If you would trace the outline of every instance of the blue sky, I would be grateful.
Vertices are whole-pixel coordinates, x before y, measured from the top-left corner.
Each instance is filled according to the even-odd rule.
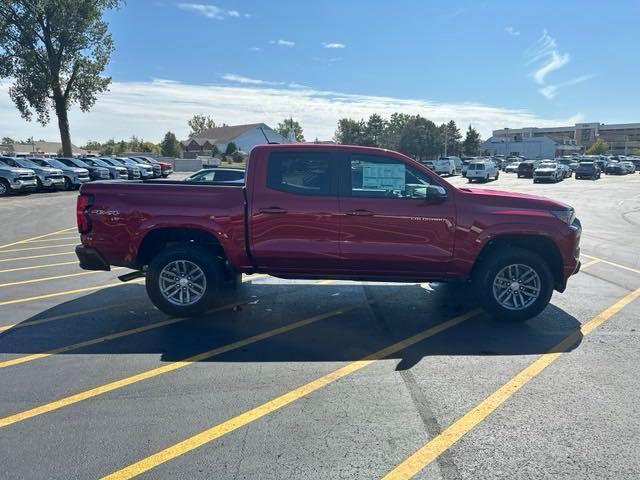
[[[393,2],[324,0],[320,2],[227,0],[223,1],[129,0],[123,8],[107,15],[117,47],[107,72],[115,79],[110,93],[103,96],[91,114],[72,114],[74,141],[138,135],[157,141],[168,128],[183,136],[187,134],[185,121],[191,113],[210,113],[218,122],[235,123],[261,121],[272,124],[288,114],[300,119],[308,138],[330,138],[340,116],[363,117],[376,110],[385,115],[397,110],[420,114],[439,122],[452,117],[464,127],[471,122],[487,136],[493,128],[593,121],[616,123],[640,121],[638,30],[640,23],[640,2],[628,0],[594,3],[587,1],[421,1],[397,0]],[[0,91],[0,131],[29,132],[37,136],[38,126],[19,121],[4,93]],[[56,137],[55,128],[47,127],[40,136]]]

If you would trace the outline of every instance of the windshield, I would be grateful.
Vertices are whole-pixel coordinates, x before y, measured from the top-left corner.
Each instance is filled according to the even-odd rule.
[[[111,166],[111,165],[100,159],[93,158],[91,159],[86,159],[85,161],[89,164],[94,166],[107,167]]]
[[[16,163],[26,168],[37,168],[41,167],[31,160],[22,158],[18,159],[16,159]]]
[[[67,168],[67,165],[64,164],[60,161],[56,159],[49,159],[45,162],[49,165],[58,168]]]

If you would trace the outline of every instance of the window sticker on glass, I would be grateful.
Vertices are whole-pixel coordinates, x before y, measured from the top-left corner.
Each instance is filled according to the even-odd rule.
[[[363,174],[362,187],[367,188],[372,188],[384,190],[405,191],[405,174],[406,168],[404,164],[396,163],[377,163],[363,162]]]

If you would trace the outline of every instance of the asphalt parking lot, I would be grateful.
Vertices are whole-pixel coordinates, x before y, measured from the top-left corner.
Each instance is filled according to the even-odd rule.
[[[477,311],[472,292],[463,287],[439,284],[390,284],[324,281],[292,281],[257,275],[245,278],[237,300],[198,319],[170,319],[150,305],[141,282],[122,284],[116,278],[127,271],[87,272],[79,269],[72,249],[77,242],[74,191],[6,198],[0,201],[0,478],[132,478],[238,479],[417,478],[427,479],[534,478],[639,478],[640,320],[640,174],[543,185],[502,173],[498,181],[474,186],[543,194],[574,206],[583,225],[583,268],[540,316],[521,325],[493,321]],[[466,186],[466,179],[453,177],[452,184]]]

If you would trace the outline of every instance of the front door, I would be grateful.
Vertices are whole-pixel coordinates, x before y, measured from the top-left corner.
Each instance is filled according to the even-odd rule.
[[[390,276],[422,275],[426,277],[446,272],[452,259],[454,243],[455,223],[455,205],[450,192],[447,200],[427,201],[427,185],[439,184],[431,174],[406,163],[401,159],[390,156],[353,153],[342,159],[342,170],[340,192],[341,255],[344,260],[344,266],[353,273]]]
[[[258,268],[268,268],[274,271],[310,273],[328,272],[340,264],[339,249],[339,231],[336,163],[330,151],[289,149],[271,151],[257,163],[252,192],[250,219],[252,255]]]

